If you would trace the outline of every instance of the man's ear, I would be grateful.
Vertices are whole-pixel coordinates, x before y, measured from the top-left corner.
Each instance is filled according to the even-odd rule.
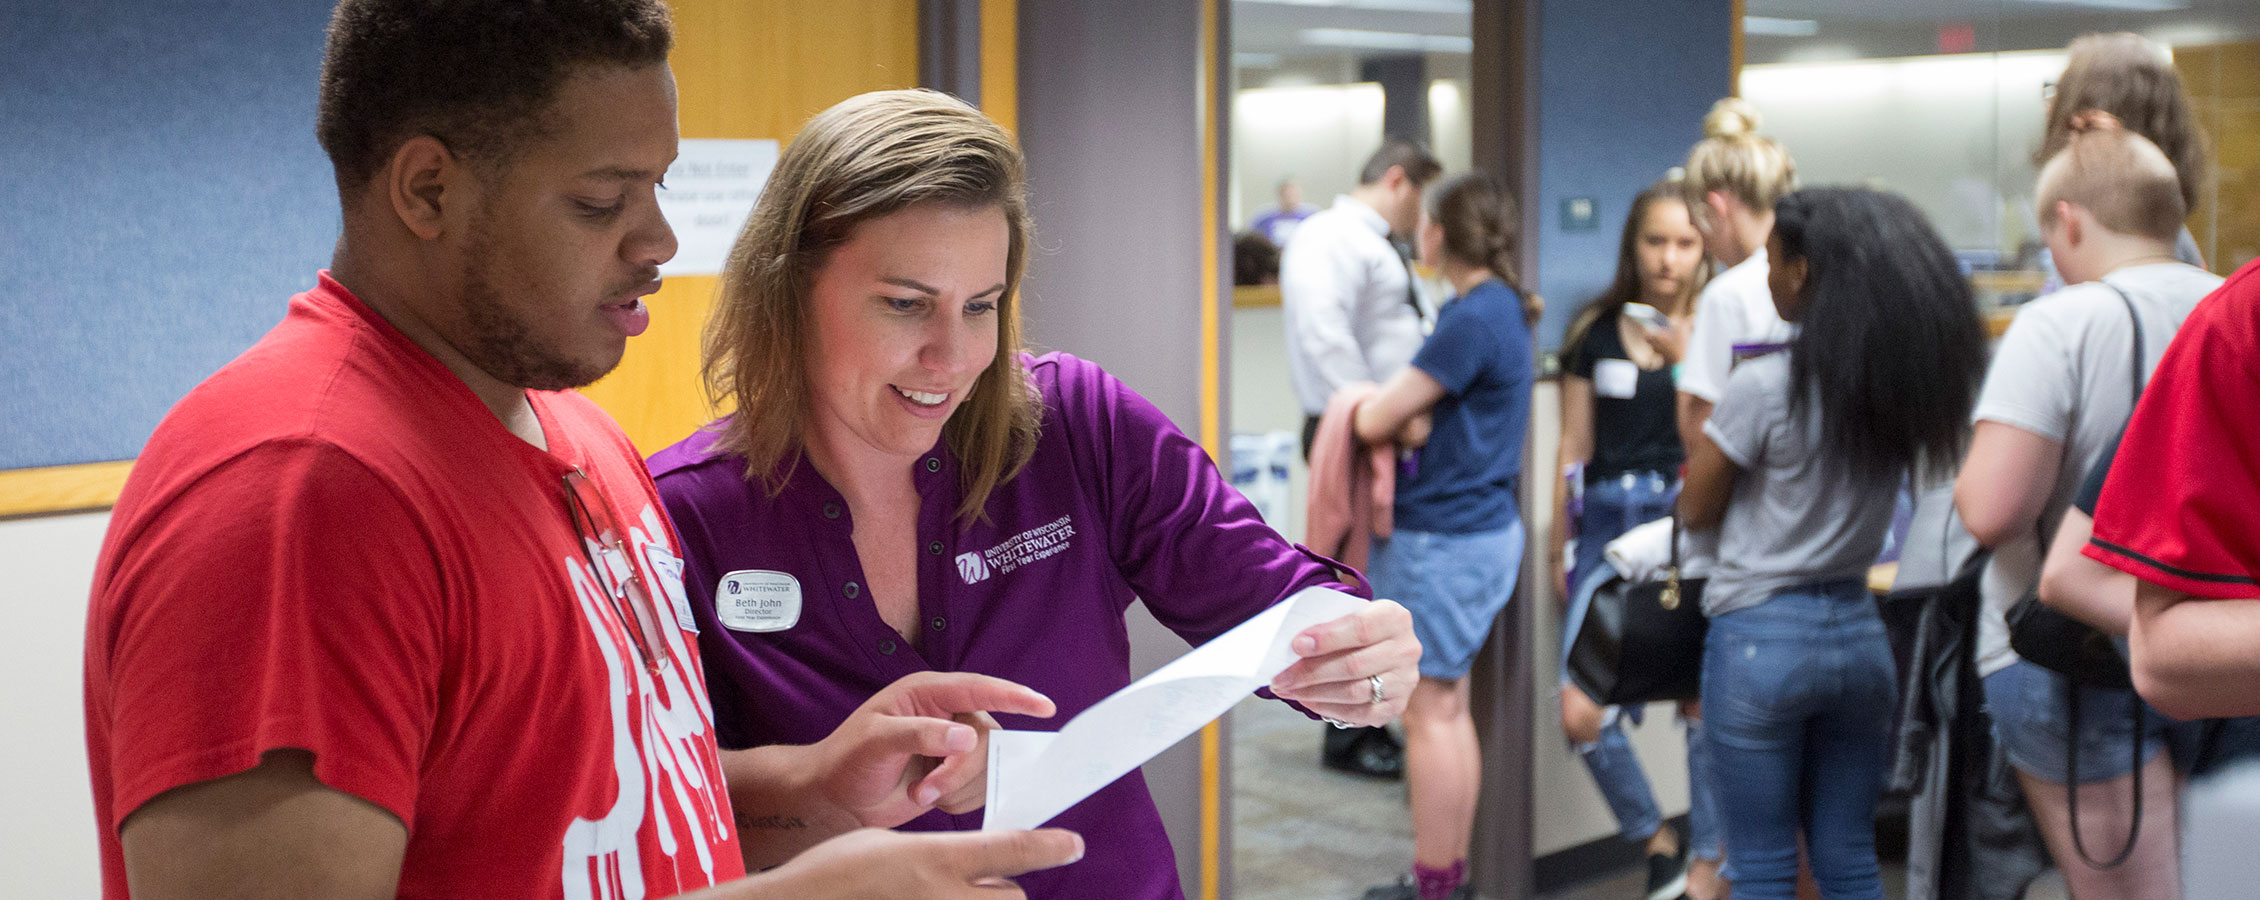
[[[442,234],[447,204],[462,201],[461,193],[467,185],[463,177],[463,164],[442,141],[430,135],[417,135],[402,143],[395,151],[381,176],[386,202],[405,227],[421,239],[434,240]]]
[[[1392,189],[1399,189],[1410,184],[1410,180],[1402,165],[1392,165],[1384,174],[1380,184]]]

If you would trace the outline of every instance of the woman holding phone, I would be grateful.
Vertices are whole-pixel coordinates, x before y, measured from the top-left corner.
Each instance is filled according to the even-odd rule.
[[[1702,236],[1695,228],[1680,181],[1668,177],[1641,191],[1633,201],[1622,232],[1613,283],[1575,318],[1565,339],[1560,392],[1562,430],[1557,457],[1562,466],[1554,521],[1570,525],[1554,529],[1549,559],[1564,597],[1589,598],[1588,582],[1606,578],[1605,545],[1633,527],[1668,514],[1678,490],[1678,471],[1684,455],[1675,426],[1674,372],[1709,272]],[[1723,846],[1703,764],[1701,723],[1689,702],[1682,711],[1687,727],[1691,804],[1687,839],[1665,826],[1645,773],[1622,728],[1623,709],[1601,706],[1565,678],[1560,689],[1563,732],[1587,767],[1627,839],[1644,843],[1649,862],[1648,897],[1671,898],[1686,892],[1703,900],[1715,897]],[[1576,636],[1585,608],[1575,601],[1564,621],[1565,646]]]

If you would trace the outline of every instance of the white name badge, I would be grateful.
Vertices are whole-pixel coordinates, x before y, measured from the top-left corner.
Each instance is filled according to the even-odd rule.
[[[695,633],[699,631],[687,594],[682,583],[683,562],[668,550],[654,543],[647,548],[647,558],[661,584],[654,586],[672,605],[677,627]]]
[[[803,605],[802,590],[797,578],[787,573],[770,570],[737,570],[724,575],[716,585],[715,604],[718,619],[727,629],[758,633],[786,630],[797,624]]]
[[[1630,399],[1636,394],[1640,372],[1637,365],[1627,359],[1600,359],[1595,362],[1593,381],[1595,391],[1599,396],[1617,399]]]

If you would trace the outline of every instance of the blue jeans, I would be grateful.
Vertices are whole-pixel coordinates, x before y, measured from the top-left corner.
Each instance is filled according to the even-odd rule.
[[[1714,781],[1722,807],[1737,900],[1787,900],[1795,895],[1799,834],[1803,834],[1820,893],[1830,900],[1880,900],[1883,896],[1874,844],[1874,814],[1888,757],[1889,732],[1896,695],[1896,667],[1874,602],[1861,582],[1849,580],[1803,586],[1779,592],[1761,604],[1713,618],[1706,646],[1702,689]]]
[[[1584,485],[1581,511],[1577,516],[1575,559],[1568,581],[1573,591],[1596,571],[1607,568],[1604,553],[1607,544],[1630,529],[1670,514],[1679,486],[1671,476],[1657,472],[1623,474]]]
[[[1575,747],[1620,826],[1620,836],[1640,842],[1657,833],[1663,819],[1641,764],[1622,728],[1622,716],[1613,710],[1606,716],[1597,741]],[[1685,719],[1690,789],[1689,833],[1685,841],[1691,856],[1707,860],[1719,860],[1726,849],[1720,831],[1716,797],[1709,775],[1709,747],[1702,719]]]

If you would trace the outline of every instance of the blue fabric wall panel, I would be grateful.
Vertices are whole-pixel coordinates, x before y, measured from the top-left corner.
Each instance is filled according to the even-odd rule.
[[[339,216],[329,167],[312,134],[327,4],[300,0],[62,3],[0,0],[0,219],[0,469],[132,458],[167,409],[194,384],[242,351],[281,318],[289,295],[310,286],[338,236]]]
[[[1558,348],[1569,321],[1613,276],[1617,242],[1632,196],[1685,158],[1688,149],[1701,137],[1701,118],[1712,103],[1731,92],[1730,29],[1738,26],[1725,0],[1542,0],[1539,51],[1539,180],[1538,291],[1549,303],[1538,334],[1542,348]],[[1572,197],[1592,197],[1599,208],[1599,226],[1590,231],[1562,231],[1561,202]]]

